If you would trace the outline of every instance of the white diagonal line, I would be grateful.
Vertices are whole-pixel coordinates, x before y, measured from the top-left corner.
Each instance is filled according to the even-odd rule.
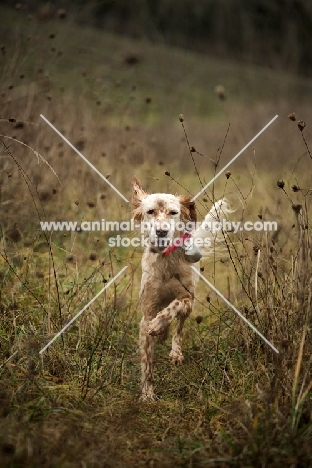
[[[197,198],[205,191],[207,187],[213,183],[233,162],[259,137],[276,119],[278,116],[277,114],[268,124],[267,123],[258,134],[250,140],[248,144],[242,149],[214,176],[212,180],[205,185],[206,186],[202,188],[199,193],[193,197],[191,201],[193,201]]]
[[[108,179],[104,176],[103,175],[82,153],[78,151],[72,143],[64,136],[62,134],[51,122],[41,114],[39,115],[66,143],[84,160],[101,178],[122,198],[128,203],[129,201]]]
[[[1,370],[5,365],[6,364],[18,353],[18,350],[16,350],[8,359],[4,361],[4,362],[0,367]]]
[[[269,340],[267,340],[261,332],[259,332],[255,326],[251,323],[226,299],[219,290],[218,290],[193,266],[192,267],[192,268],[200,277],[202,279],[208,284],[208,286],[226,302],[226,304],[230,306],[244,322],[248,324],[250,328],[260,336],[276,353],[280,352],[271,344]]]
[[[59,337],[76,319],[94,302],[103,292],[106,289],[123,273],[127,267],[126,265],[122,270],[120,270],[118,274],[117,274],[102,288],[100,292],[96,294],[90,302],[86,305],[63,327],[61,331],[57,333],[51,341],[40,350],[39,354],[41,354]]]

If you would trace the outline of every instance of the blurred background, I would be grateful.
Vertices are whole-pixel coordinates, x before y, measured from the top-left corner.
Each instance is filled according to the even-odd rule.
[[[182,0],[177,3],[173,0],[161,0],[157,2],[150,0],[104,0],[90,1],[82,0],[72,1],[68,0],[45,2],[34,0],[14,4],[11,0],[2,0],[0,3],[36,14],[42,21],[52,18],[57,9],[68,10],[69,15],[79,24],[91,26],[114,33],[138,39],[144,38],[153,42],[178,46],[217,57],[221,57],[308,75],[312,72],[312,56],[311,52],[312,34],[312,4],[304,0],[195,0]]]

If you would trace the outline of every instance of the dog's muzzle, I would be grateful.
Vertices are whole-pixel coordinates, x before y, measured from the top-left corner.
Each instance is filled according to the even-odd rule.
[[[160,229],[156,229],[156,236],[159,238],[165,238],[167,235],[169,231],[168,230]]]

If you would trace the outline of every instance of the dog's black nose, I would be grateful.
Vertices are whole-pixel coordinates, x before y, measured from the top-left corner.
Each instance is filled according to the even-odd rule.
[[[163,238],[167,236],[168,232],[168,230],[160,229],[156,229],[156,233],[157,237]]]

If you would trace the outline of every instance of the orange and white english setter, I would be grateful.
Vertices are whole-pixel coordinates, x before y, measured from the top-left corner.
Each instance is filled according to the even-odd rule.
[[[165,335],[172,321],[176,319],[177,323],[173,335],[170,359],[173,364],[181,364],[183,360],[182,347],[182,332],[184,323],[191,312],[194,299],[195,283],[197,275],[191,267],[193,263],[197,265],[201,257],[201,249],[213,251],[217,235],[211,227],[212,223],[224,219],[230,211],[227,199],[221,199],[215,203],[203,222],[198,226],[196,222],[195,204],[190,197],[161,193],[149,194],[143,190],[136,178],[133,178],[133,216],[135,222],[140,223],[147,235],[147,244],[142,259],[142,277],[140,295],[140,301],[142,312],[139,341],[141,360],[141,401],[150,401],[155,399],[153,380],[153,364],[154,336]]]

